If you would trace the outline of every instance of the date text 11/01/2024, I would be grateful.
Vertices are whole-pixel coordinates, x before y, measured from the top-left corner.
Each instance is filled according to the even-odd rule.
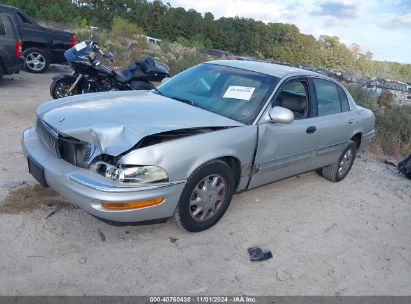
[[[159,297],[150,297],[150,303],[256,303],[256,297],[240,296],[233,296],[229,297],[221,296],[201,296],[191,297],[187,296],[187,297],[183,296],[179,297],[169,296],[163,296]]]

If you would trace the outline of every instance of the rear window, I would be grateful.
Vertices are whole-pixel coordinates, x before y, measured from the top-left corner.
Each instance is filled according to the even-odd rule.
[[[20,18],[21,19],[23,23],[28,24],[32,24],[32,23],[27,17],[22,14],[18,12],[19,13],[17,13]]]
[[[2,36],[6,35],[6,32],[4,23],[1,17],[0,18],[0,35],[4,35]]]

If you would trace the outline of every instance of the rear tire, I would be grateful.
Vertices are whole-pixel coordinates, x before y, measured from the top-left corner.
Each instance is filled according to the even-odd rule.
[[[190,232],[199,232],[208,229],[217,223],[225,213],[232,199],[235,189],[235,181],[234,174],[230,167],[224,161],[216,160],[207,163],[201,166],[193,172],[187,181],[182,193],[178,204],[174,213],[174,218],[179,226]]]
[[[25,62],[24,66],[26,71],[32,73],[44,73],[48,68],[50,63],[50,59],[46,52],[41,49],[37,48],[29,48],[23,52],[23,57],[25,58]]]
[[[350,171],[355,159],[357,150],[357,146],[354,141],[350,141],[348,145],[344,150],[341,155],[336,162],[326,167],[322,168],[322,176],[325,178],[330,180],[334,182],[338,182],[344,179]]]
[[[50,94],[54,100],[55,99],[62,98],[68,96],[72,96],[77,94],[77,89],[76,89],[69,94],[68,95],[68,91],[71,86],[75,80],[67,79],[68,78],[64,78],[56,81],[53,81],[50,87]]]

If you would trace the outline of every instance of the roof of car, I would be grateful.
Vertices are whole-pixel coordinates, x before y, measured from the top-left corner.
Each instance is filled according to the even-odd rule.
[[[321,76],[323,75],[307,70],[273,63],[257,61],[235,60],[216,60],[214,61],[210,61],[209,63],[244,69],[273,76],[281,78],[285,76],[290,74],[309,75]]]

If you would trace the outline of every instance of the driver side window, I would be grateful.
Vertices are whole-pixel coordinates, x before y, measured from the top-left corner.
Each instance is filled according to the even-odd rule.
[[[280,106],[291,110],[294,114],[295,119],[300,119],[307,118],[308,116],[309,103],[308,102],[308,88],[306,80],[290,80],[284,85],[282,87],[280,92],[277,96],[273,105],[276,106]]]

